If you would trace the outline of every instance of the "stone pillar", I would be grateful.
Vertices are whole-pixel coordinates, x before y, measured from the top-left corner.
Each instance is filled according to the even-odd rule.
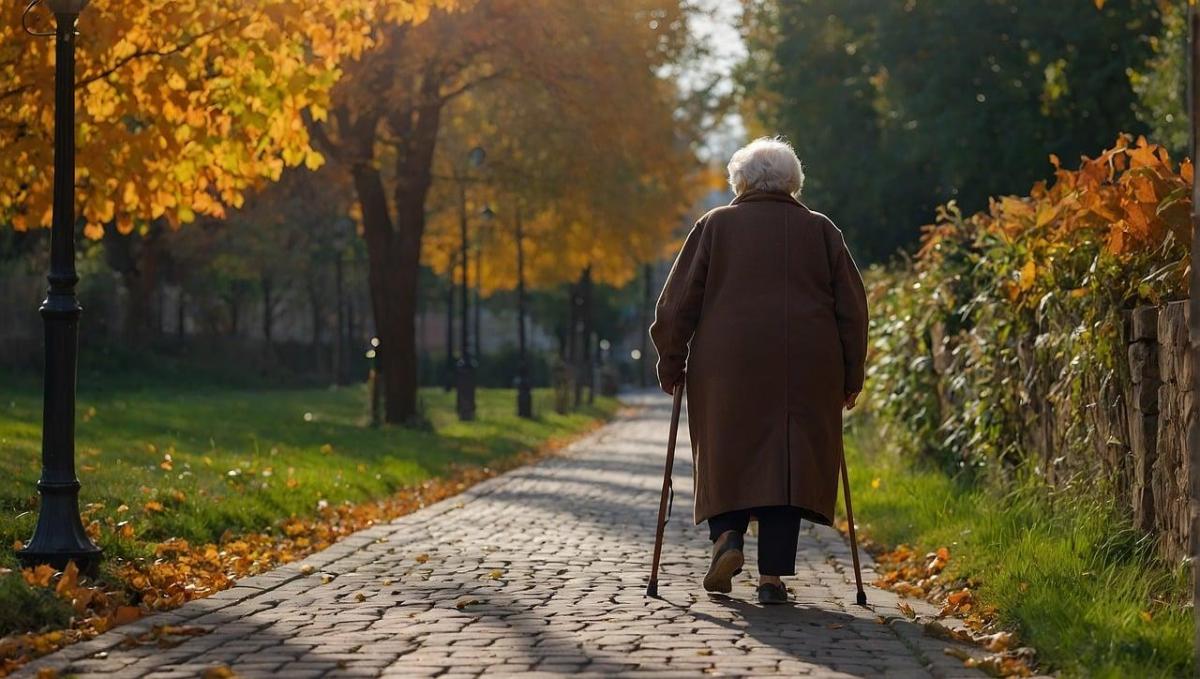
[[[1161,379],[1158,401],[1159,410],[1157,440],[1157,452],[1153,465],[1152,489],[1155,532],[1159,534],[1162,553],[1166,559],[1176,562],[1188,555],[1189,517],[1188,513],[1189,465],[1187,434],[1193,413],[1192,368],[1188,347],[1188,301],[1175,301],[1163,307],[1158,320],[1158,366]]]
[[[1157,440],[1159,428],[1159,392],[1161,383],[1157,343],[1159,310],[1155,307],[1141,307],[1133,311],[1130,324],[1128,355],[1131,380],[1128,403],[1130,453],[1132,461],[1131,486],[1130,490],[1133,524],[1144,532],[1153,531],[1155,524],[1155,506],[1153,490],[1153,470],[1157,455]]]

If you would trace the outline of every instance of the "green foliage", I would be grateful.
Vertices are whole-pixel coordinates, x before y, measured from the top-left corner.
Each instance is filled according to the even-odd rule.
[[[1150,129],[1151,137],[1177,154],[1186,154],[1190,134],[1186,100],[1187,88],[1187,45],[1188,35],[1186,3],[1173,0],[1158,3],[1162,21],[1161,32],[1149,39],[1154,56],[1141,68],[1130,71],[1130,81],[1138,97],[1136,111],[1139,118]]]
[[[1112,501],[1074,489],[1048,497],[1040,485],[1021,484],[1004,493],[973,482],[963,475],[952,476],[896,455],[894,446],[872,420],[857,422],[848,438],[847,454],[856,514],[863,535],[888,545],[908,544],[923,552],[948,546],[951,556],[945,575],[982,581],[976,595],[982,603],[997,606],[1000,624],[1017,632],[1021,642],[1037,648],[1044,670],[1056,670],[1069,677],[1174,677],[1191,675],[1193,620],[1184,600],[1188,587],[1187,571],[1156,561],[1148,541],[1129,528],[1124,512]]]
[[[1068,163],[1107,142],[1115,130],[1142,131],[1146,127],[1133,112],[1137,97],[1126,71],[1141,72],[1152,53],[1146,36],[1159,34],[1161,24],[1155,0],[1110,0],[1100,12],[1091,2],[1025,2],[1021,0],[972,0],[879,3],[873,0],[753,0],[745,16],[750,56],[740,72],[748,118],[756,132],[786,134],[807,166],[806,194],[814,206],[844,226],[854,251],[865,261],[880,261],[916,240],[918,228],[940,203],[956,199],[967,213],[986,208],[988,195],[1024,192],[1042,174],[1046,153],[1055,153]]]
[[[1176,170],[1163,149],[1122,136],[1113,149],[1085,162],[1079,171],[1058,170],[1053,185],[1038,184],[1030,197],[994,199],[988,212],[966,217],[953,203],[939,210],[937,224],[927,230],[920,253],[910,264],[871,272],[873,354],[868,382],[874,402],[915,449],[950,468],[988,468],[1005,479],[1026,462],[1045,475],[1055,460],[1079,460],[1093,470],[1104,462],[1093,453],[1107,445],[1102,426],[1107,404],[1118,398],[1117,379],[1127,370],[1120,335],[1123,310],[1138,304],[1156,304],[1186,295],[1189,163]],[[1048,424],[1065,421],[1060,441],[1038,440]]]

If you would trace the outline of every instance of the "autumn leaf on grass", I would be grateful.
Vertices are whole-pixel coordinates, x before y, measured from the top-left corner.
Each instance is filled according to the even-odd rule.
[[[328,455],[333,453],[333,447],[330,443],[326,443],[320,447],[320,452],[323,454]]]
[[[52,578],[56,572],[51,566],[43,564],[33,569],[23,569],[22,573],[26,583],[32,586],[44,587],[48,587]]]
[[[69,561],[55,588],[56,593],[61,596],[69,598],[72,595],[78,584],[79,571],[74,561]]]
[[[145,511],[160,513],[164,511],[164,507],[161,502],[155,501],[148,501],[144,506]]]

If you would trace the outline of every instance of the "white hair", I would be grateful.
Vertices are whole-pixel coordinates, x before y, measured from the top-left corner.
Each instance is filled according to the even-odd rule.
[[[770,192],[787,193],[798,197],[803,187],[804,177],[802,166],[791,145],[779,138],[763,137],[753,141],[734,153],[728,165],[729,184],[737,195],[754,190]]]

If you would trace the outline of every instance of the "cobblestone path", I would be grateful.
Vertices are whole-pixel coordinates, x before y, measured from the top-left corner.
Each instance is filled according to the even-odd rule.
[[[788,579],[796,605],[764,608],[755,602],[752,578],[756,540],[747,537],[748,567],[729,596],[707,595],[699,584],[710,554],[705,531],[691,524],[690,459],[686,434],[682,435],[675,471],[677,495],[665,542],[659,601],[643,597],[653,540],[670,403],[666,397],[643,395],[630,399],[639,408],[569,448],[565,454],[484,482],[465,493],[388,524],[367,529],[310,558],[240,582],[235,588],[120,628],[31,664],[20,673],[31,677],[38,668],[56,668],[63,676],[196,677],[224,665],[240,676],[327,677],[423,676],[464,677],[482,674],[637,676],[769,675],[831,677],[930,677],[981,676],[942,652],[948,643],[927,637],[899,613],[894,595],[870,587],[871,611],[855,606],[848,547],[833,530],[804,524],[796,577]],[[197,627],[207,631],[173,647],[121,644],[126,638],[165,624]],[[920,613],[932,613],[924,603],[910,602]]]

